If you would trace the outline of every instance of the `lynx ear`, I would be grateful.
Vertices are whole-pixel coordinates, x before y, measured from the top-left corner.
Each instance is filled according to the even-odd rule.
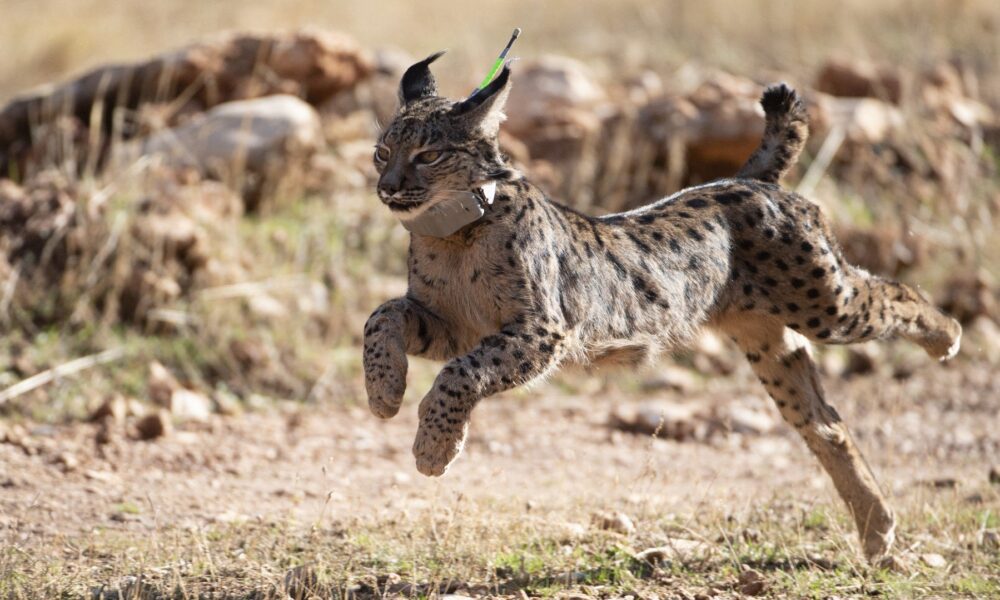
[[[511,71],[508,62],[499,74],[486,86],[478,90],[465,100],[455,105],[454,111],[471,125],[477,128],[485,135],[493,137],[498,134],[500,124],[506,117],[502,111],[510,90],[509,80]]]
[[[407,69],[402,77],[398,93],[400,106],[404,106],[410,102],[423,98],[435,96],[437,92],[436,82],[428,66],[446,52],[442,50],[429,56],[423,60],[414,64]]]

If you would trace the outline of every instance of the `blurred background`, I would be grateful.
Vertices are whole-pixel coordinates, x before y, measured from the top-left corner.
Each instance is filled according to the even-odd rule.
[[[823,205],[851,262],[912,284],[964,324],[962,355],[942,368],[903,342],[817,350],[832,396],[875,464],[896,469],[888,485],[907,507],[923,506],[928,489],[951,491],[938,507],[957,516],[942,533],[977,586],[998,558],[974,554],[999,523],[960,507],[970,488],[993,507],[997,492],[979,489],[1000,446],[995,424],[1000,395],[994,375],[1000,362],[1000,175],[1000,4],[992,0],[599,1],[226,1],[2,0],[0,9],[0,311],[0,449],[9,466],[3,535],[46,552],[81,519],[131,533],[152,527],[139,490],[155,490],[163,523],[191,511],[202,522],[320,503],[265,490],[291,471],[328,503],[319,522],[400,489],[414,498],[443,492],[413,477],[408,448],[416,405],[441,365],[414,359],[401,422],[377,423],[365,413],[360,347],[363,322],[378,304],[405,291],[407,234],[375,197],[371,150],[381,124],[393,117],[397,80],[407,65],[439,49],[449,51],[434,67],[443,94],[464,97],[485,73],[515,26],[523,27],[501,144],[514,162],[555,199],[596,215],[635,207],[690,185],[733,174],[757,144],[764,126],[757,100],[766,84],[785,80],[802,92],[810,110],[811,141],[787,185]],[[769,498],[776,488],[748,462],[755,456],[786,465],[782,480],[809,496],[798,467],[814,468],[739,356],[725,341],[708,334],[648,372],[578,372],[485,402],[448,491],[475,498],[505,468],[507,490],[535,489],[534,510],[590,511],[594,506],[627,506],[640,522],[657,523],[665,503],[682,514],[691,512],[689,480],[715,481],[720,463],[740,474],[712,507],[732,517],[742,498]],[[581,489],[572,473],[653,480],[673,492],[635,507],[636,488]],[[482,556],[519,544],[498,531],[460,542],[465,572],[482,575]],[[21,554],[5,554],[0,570],[30,572],[61,590],[74,567],[53,575]],[[179,479],[204,483],[207,496],[197,507],[171,492]],[[102,578],[130,572],[136,564],[87,560]],[[37,497],[57,487],[76,500],[76,513]],[[382,528],[385,514],[359,510],[362,527]],[[362,566],[384,575],[369,546],[359,545]],[[563,422],[562,443],[548,443],[548,418]],[[425,578],[452,576],[440,565],[415,569]],[[352,493],[335,484],[335,475],[363,480]],[[260,489],[244,489],[252,472]],[[465,524],[483,526],[476,512]],[[619,526],[598,518],[600,530]]]

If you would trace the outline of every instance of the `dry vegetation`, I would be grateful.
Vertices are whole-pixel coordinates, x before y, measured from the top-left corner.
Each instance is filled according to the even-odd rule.
[[[901,516],[901,564],[894,572],[861,565],[842,507],[797,438],[778,423],[748,371],[730,351],[707,342],[659,374],[574,374],[485,403],[463,460],[443,482],[418,479],[409,455],[413,414],[384,425],[365,414],[359,347],[362,322],[375,305],[404,289],[406,235],[372,195],[371,143],[395,74],[378,75],[318,102],[323,142],[315,154],[254,175],[245,170],[201,172],[113,154],[110,144],[182,122],[217,102],[183,92],[124,110],[106,137],[88,120],[63,119],[32,131],[30,148],[0,180],[0,392],[79,357],[112,356],[114,361],[0,400],[0,597],[369,597],[465,595],[664,598],[1000,596],[1000,487],[986,476],[999,451],[1000,389],[992,378],[1000,362],[1000,245],[995,224],[1000,215],[1000,7],[992,1],[796,2],[406,2],[110,3],[105,0],[42,0],[4,5],[0,36],[9,51],[0,56],[0,101],[108,62],[141,60],[225,29],[276,30],[308,26],[348,33],[372,66],[396,67],[382,48],[416,55],[451,48],[438,70],[444,89],[458,96],[477,78],[513,25],[524,27],[518,56],[565,55],[587,62],[603,99],[578,110],[519,124],[513,111],[506,143],[516,158],[555,194],[593,213],[626,207],[729,168],[712,144],[696,146],[691,121],[677,125],[676,114],[710,115],[710,124],[732,119],[756,136],[752,103],[761,83],[783,78],[810,92],[814,139],[792,184],[807,187],[832,215],[853,260],[918,285],[966,324],[968,341],[956,364],[937,370],[904,344],[821,354],[833,394],[888,487]],[[830,57],[892,66],[904,91],[891,109],[907,124],[877,141],[848,134],[838,152],[824,158],[823,144],[836,130],[836,110],[811,91]],[[625,433],[608,424],[651,401],[658,413],[687,399],[711,408],[678,418],[669,440]],[[309,99],[308,89],[259,73],[231,91],[236,98],[286,91]],[[412,413],[436,366],[416,361],[404,410]],[[636,527],[595,517],[607,511],[627,513]],[[980,106],[992,111],[993,121],[976,119]]]

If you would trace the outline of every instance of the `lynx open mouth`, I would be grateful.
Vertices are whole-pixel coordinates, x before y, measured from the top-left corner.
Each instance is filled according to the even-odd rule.
[[[415,234],[440,238],[448,237],[457,231],[481,218],[485,213],[486,207],[493,203],[497,182],[490,182],[480,187],[466,192],[451,192],[439,194],[432,200],[415,207],[407,206],[400,211],[395,213],[405,228]]]

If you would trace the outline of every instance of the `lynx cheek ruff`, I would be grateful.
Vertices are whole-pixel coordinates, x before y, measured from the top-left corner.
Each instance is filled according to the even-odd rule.
[[[405,228],[414,234],[443,238],[451,235],[463,227],[474,222],[484,215],[487,206],[493,203],[497,182],[490,182],[475,190],[466,192],[452,192],[440,195],[438,199],[417,208],[410,213],[399,215],[399,219]]]

